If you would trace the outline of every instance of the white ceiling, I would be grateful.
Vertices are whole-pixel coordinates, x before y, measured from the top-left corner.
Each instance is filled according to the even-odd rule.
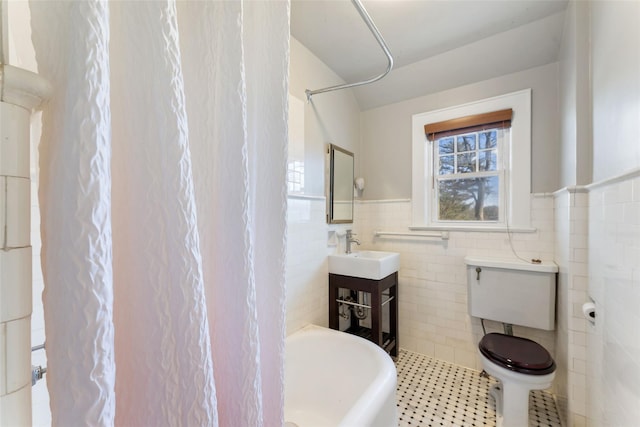
[[[359,105],[364,110],[554,62],[558,57],[567,0],[361,0],[384,38],[394,58],[394,70],[381,81],[354,89]],[[386,57],[349,0],[292,0],[291,13],[291,34],[347,82],[359,81],[381,74],[387,67]]]

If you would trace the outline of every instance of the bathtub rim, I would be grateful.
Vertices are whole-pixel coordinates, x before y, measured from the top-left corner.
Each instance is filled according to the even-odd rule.
[[[344,415],[338,426],[369,425],[375,425],[377,417],[381,411],[372,411],[371,408],[381,408],[385,405],[389,405],[389,399],[393,402],[393,415],[397,423],[397,411],[395,397],[397,382],[397,371],[391,356],[381,348],[370,341],[359,336],[313,324],[308,324],[287,336],[285,340],[285,356],[286,354],[286,341],[302,339],[310,334],[318,333],[325,336],[338,336],[352,340],[357,345],[365,347],[377,361],[380,366],[375,379],[364,390],[355,403]]]

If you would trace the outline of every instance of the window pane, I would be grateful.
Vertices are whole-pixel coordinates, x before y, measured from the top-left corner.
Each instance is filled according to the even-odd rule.
[[[479,151],[479,163],[478,167],[479,171],[493,171],[497,170],[497,161],[496,150],[489,150],[485,151]]]
[[[441,154],[449,154],[454,152],[454,139],[453,137],[449,137],[447,138],[442,138],[438,140],[439,152]]]
[[[477,134],[470,134],[457,137],[457,151],[459,152],[470,151],[475,150],[476,144],[476,138]]]
[[[492,176],[490,177],[438,180],[438,199],[439,207],[438,220],[472,221],[497,221],[499,218],[499,176]]]
[[[497,130],[490,130],[488,131],[484,131],[479,133],[479,148],[482,149],[492,148],[496,147],[497,143]]]
[[[450,174],[454,173],[454,156],[452,155],[450,156],[440,156],[440,158],[439,175],[443,175]]]
[[[461,154],[457,155],[457,173],[468,173],[476,171],[476,152],[471,152],[469,153]]]

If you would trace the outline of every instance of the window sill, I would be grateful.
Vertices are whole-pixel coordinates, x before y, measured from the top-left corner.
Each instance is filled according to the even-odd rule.
[[[413,231],[439,231],[462,232],[501,232],[508,233],[506,232],[515,233],[535,233],[538,229],[529,227],[509,227],[509,228],[502,226],[487,226],[445,225],[440,226],[413,226],[407,227]]]

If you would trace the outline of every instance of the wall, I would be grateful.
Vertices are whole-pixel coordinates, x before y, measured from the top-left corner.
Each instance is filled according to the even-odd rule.
[[[325,150],[328,143],[333,143],[355,154],[355,173],[358,177],[360,161],[359,151],[360,131],[359,108],[351,90],[343,90],[315,95],[309,103],[306,99],[305,89],[313,90],[344,83],[340,78],[296,39],[291,36],[290,94],[303,101],[305,106],[304,113],[305,188],[305,195],[324,196],[325,156]]]
[[[640,5],[637,1],[625,2],[603,2],[597,1],[591,3],[591,53],[593,124],[593,150],[594,156],[593,175],[595,183],[627,171],[632,170],[640,165],[640,145],[637,141],[637,126],[640,121],[640,80],[639,76],[640,64]]]
[[[570,2],[565,13],[565,23],[560,53],[559,70],[559,97],[561,124],[561,135],[559,188],[576,185],[585,185],[592,182],[591,110],[589,87],[589,6],[587,2]]]
[[[350,90],[346,90],[315,95],[310,103],[306,103],[305,89],[315,89],[343,83],[332,71],[292,36],[291,41],[290,74],[290,94],[295,97],[304,100],[304,170],[305,192],[300,195],[290,195],[288,199],[287,264],[286,287],[287,335],[310,323],[328,327],[328,276],[327,255],[337,250],[343,250],[344,238],[340,238],[340,246],[328,246],[329,235],[336,232],[341,234],[352,225],[327,225],[325,215],[326,208],[325,191],[325,169],[326,147],[329,141],[355,153],[355,174],[359,174],[359,144],[360,138],[359,117],[360,113],[355,98]]]
[[[471,368],[481,369],[477,353],[477,343],[481,340],[482,332],[479,319],[469,317],[467,309],[467,293],[465,255],[514,258],[507,233],[491,232],[450,232],[449,241],[436,238],[374,238],[374,231],[406,231],[411,221],[411,203],[408,199],[356,202],[356,216],[358,220],[353,229],[359,236],[365,249],[400,252],[399,291],[399,327],[400,347]],[[531,195],[531,207],[532,225],[538,230],[534,233],[511,233],[513,247],[521,257],[552,260],[554,254],[553,197],[543,194]],[[514,326],[514,334],[534,339],[544,345],[553,355],[554,349],[555,333]],[[487,321],[487,331],[503,331],[500,324]]]
[[[635,426],[640,418],[640,336],[638,332],[640,299],[640,190],[640,146],[637,139],[637,126],[640,121],[640,2],[592,2],[591,7],[591,39],[593,150],[593,174],[595,183],[589,187],[589,295],[595,300],[597,309],[596,327],[588,329],[587,341],[588,367],[588,425]],[[623,171],[632,171],[626,175],[620,176]]]
[[[362,145],[361,158],[362,174],[368,183],[363,197],[371,200],[411,198],[411,145],[411,116],[415,114],[466,103],[532,87],[532,188],[532,192],[551,192],[558,188],[559,131],[557,91],[558,65],[555,63],[492,79],[366,111],[362,112]]]
[[[589,293],[596,304],[596,326],[588,328],[587,341],[588,369],[587,386],[588,425],[636,426],[640,417],[640,334],[637,329],[640,324],[640,269],[638,261],[640,257],[640,168],[634,173],[623,179],[598,183],[590,188],[589,219],[590,248],[589,255]]]
[[[286,333],[289,335],[309,323],[328,327],[328,278],[327,255],[327,237],[328,227],[325,220],[325,198],[316,199],[293,197],[288,198],[287,221],[287,253],[286,276]]]
[[[569,426],[635,426],[640,418],[640,336],[637,330],[640,320],[637,309],[640,304],[640,179],[640,150],[635,129],[640,118],[640,2],[591,2],[571,1],[568,8],[561,52],[560,77],[560,98],[562,129],[561,186],[585,182],[588,198],[586,212],[581,202],[572,205],[570,190],[558,191],[556,201],[556,262],[560,265],[559,298],[562,302],[558,314],[560,321],[557,344],[559,362],[568,368],[568,376],[562,379],[560,404]],[[586,220],[587,266],[572,262],[571,256],[585,257],[582,250],[577,254],[571,247],[575,244],[574,225],[581,233]],[[579,318],[579,306],[590,298],[596,302],[596,322],[594,327]]]
[[[588,194],[585,187],[571,187],[554,193],[555,262],[559,267],[557,291],[556,363],[558,367],[555,383],[556,399],[561,418],[569,426],[582,426],[586,424],[587,401],[586,372],[587,367],[586,338],[587,322],[581,311],[582,304],[588,300],[587,292],[588,274]]]
[[[558,308],[557,313],[558,325],[556,339],[556,362],[559,367],[556,381],[557,403],[561,417],[567,426],[584,426],[587,419],[587,391],[586,376],[587,366],[586,337],[587,323],[580,310],[582,303],[587,302],[588,266],[586,260],[588,252],[588,194],[584,188],[578,190],[575,184],[590,184],[592,177],[591,110],[589,87],[589,6],[587,2],[570,2],[567,8],[559,61],[559,96],[561,131],[560,164],[560,177],[559,184],[562,189],[555,193],[555,262],[559,265],[558,290]]]
[[[41,131],[41,112],[35,112],[31,117],[30,177],[31,181],[31,235],[32,257],[32,294],[31,347],[43,344],[45,340],[44,319],[42,300],[42,293],[44,289],[40,258],[41,241],[40,234],[40,215],[38,199],[38,147]],[[37,65],[31,39],[30,15],[28,2],[5,2],[2,6],[7,8],[8,22],[8,34],[9,64],[37,73]],[[51,424],[51,416],[49,408],[49,398],[46,381],[46,375],[32,389],[32,426],[46,426]],[[31,365],[46,367],[47,363],[45,350],[39,350],[32,353]]]

